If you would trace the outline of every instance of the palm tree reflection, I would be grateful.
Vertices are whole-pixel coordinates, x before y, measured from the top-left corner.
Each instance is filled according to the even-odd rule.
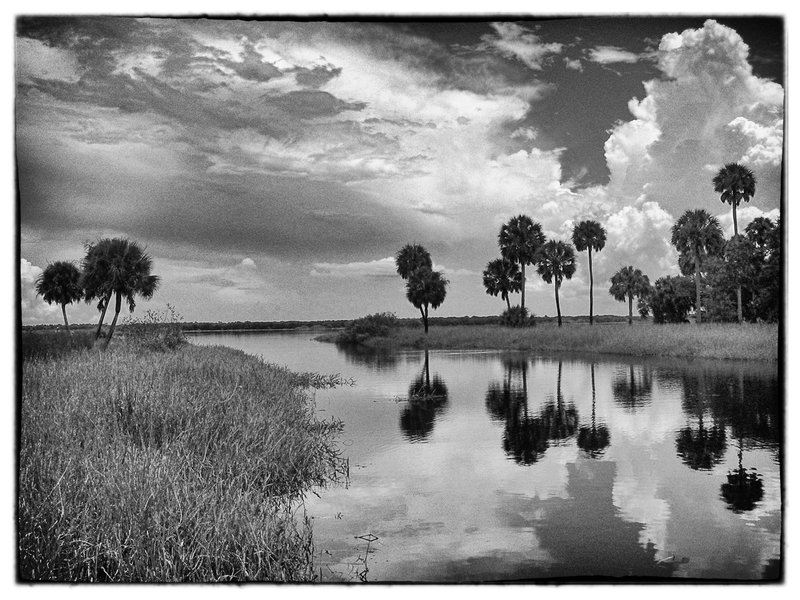
[[[635,373],[633,364],[629,364],[629,374],[618,373],[612,384],[612,393],[617,403],[629,411],[634,412],[638,409],[650,404],[652,392],[652,378],[650,372],[646,367],[642,367],[637,377]]]
[[[406,438],[413,442],[425,442],[432,431],[437,417],[445,408],[448,398],[448,389],[444,381],[438,374],[430,375],[429,353],[426,348],[423,369],[419,376],[414,379],[409,386],[408,393],[408,402],[400,417],[400,426]]]
[[[562,362],[559,366],[556,400],[548,403],[535,415],[530,414],[528,404],[527,375],[528,359],[506,359],[502,362],[507,371],[503,384],[491,383],[486,394],[486,406],[491,418],[504,421],[503,448],[506,454],[519,464],[530,465],[536,462],[542,457],[552,441],[559,442],[574,435],[578,421],[576,408],[571,403],[565,406],[561,392],[561,384]]]
[[[730,509],[737,513],[753,510],[758,502],[762,499],[764,491],[762,478],[755,468],[747,469],[743,468],[743,442],[745,426],[741,425],[746,419],[745,397],[743,376],[740,372],[738,379],[737,410],[730,416],[739,416],[734,421],[734,431],[738,431],[738,468],[729,471],[727,475],[727,481],[721,485],[721,495]]]
[[[717,424],[712,412],[712,425],[709,429],[705,424],[705,418],[706,406],[709,395],[705,375],[701,373],[698,377],[684,377],[684,398],[683,407],[687,415],[692,414],[697,418],[698,428],[694,429],[690,424],[678,431],[676,438],[676,445],[677,453],[686,465],[695,470],[709,470],[721,461],[726,448],[726,435],[724,426]]]
[[[610,434],[608,428],[603,424],[598,425],[596,422],[596,392],[594,368],[593,362],[590,366],[591,373],[592,395],[592,412],[591,427],[584,426],[580,428],[577,440],[578,446],[587,454],[592,458],[597,458],[601,456],[606,448],[610,443]]]
[[[546,404],[540,413],[540,417],[546,424],[548,438],[556,442],[561,442],[573,436],[578,428],[578,413],[573,403],[565,405],[561,389],[562,373],[562,361],[559,360],[558,366],[557,389],[555,402],[551,401]]]

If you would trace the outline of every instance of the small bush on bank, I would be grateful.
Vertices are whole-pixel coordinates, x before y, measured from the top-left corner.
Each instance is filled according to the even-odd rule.
[[[535,322],[532,315],[529,315],[529,312],[527,308],[519,306],[514,306],[502,313],[501,318],[501,325],[508,327],[524,327],[535,326]]]
[[[133,343],[147,350],[163,351],[176,349],[188,342],[183,332],[182,324],[183,318],[171,305],[167,304],[166,310],[162,311],[147,310],[142,318],[128,318],[124,325],[124,335]]]
[[[343,344],[360,344],[371,338],[384,337],[390,335],[392,331],[398,327],[398,320],[394,313],[377,313],[349,322],[343,331],[337,337],[335,342]]]

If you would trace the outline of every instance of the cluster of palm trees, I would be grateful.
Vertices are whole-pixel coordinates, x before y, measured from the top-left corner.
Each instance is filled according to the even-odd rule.
[[[123,238],[107,238],[85,244],[85,253],[80,269],[70,261],[59,261],[48,264],[35,283],[36,292],[49,304],[60,304],[67,333],[72,335],[66,313],[66,306],[83,300],[88,303],[96,301],[100,317],[94,339],[100,338],[106,313],[113,298],[115,309],[114,316],[107,335],[105,344],[106,348],[113,335],[124,298],[130,311],[134,311],[136,296],[150,300],[159,285],[159,277],[151,274],[153,260],[136,242]]]
[[[553,284],[559,326],[562,326],[559,291],[564,280],[571,279],[576,270],[575,248],[579,251],[588,250],[590,277],[590,322],[593,322],[592,275],[592,251],[600,251],[605,245],[606,233],[600,224],[591,220],[582,221],[574,226],[572,238],[574,245],[560,240],[546,240],[540,224],[535,222],[528,215],[517,215],[502,226],[498,236],[498,241],[501,257],[490,261],[483,273],[483,283],[487,293],[493,296],[499,296],[506,301],[508,309],[506,313],[510,316],[513,312],[508,294],[520,292],[521,300],[518,311],[520,318],[507,320],[511,323],[523,324],[527,316],[525,301],[526,266],[535,266],[538,274],[548,284]]]
[[[631,265],[620,268],[612,277],[609,292],[617,301],[628,301],[628,323],[632,323],[634,298],[641,314],[646,315],[652,309],[657,321],[670,320],[669,314],[684,315],[691,307],[695,308],[698,324],[702,321],[702,276],[711,256],[727,262],[726,276],[728,281],[738,281],[736,292],[738,321],[742,322],[742,282],[746,264],[752,267],[754,252],[742,247],[747,244],[767,246],[761,238],[771,235],[779,252],[779,231],[776,235],[769,219],[756,219],[754,227],[748,226],[747,237],[739,236],[736,215],[738,204],[751,200],[755,190],[755,176],[747,167],[732,162],[722,167],[713,179],[713,184],[722,201],[733,206],[734,237],[725,242],[718,220],[704,210],[687,210],[672,227],[672,244],[678,249],[680,270],[685,275],[694,275],[695,298],[691,300],[681,295],[680,290],[685,290],[686,283],[669,277],[658,279],[655,286],[651,286],[649,279],[641,270]],[[534,265],[545,282],[554,284],[558,326],[562,324],[559,296],[559,290],[564,279],[571,279],[576,270],[575,251],[588,251],[589,281],[589,322],[594,323],[592,253],[601,251],[605,247],[606,231],[597,221],[589,220],[579,222],[573,228],[572,243],[545,239],[541,225],[524,214],[512,218],[502,226],[498,238],[501,257],[490,261],[483,273],[483,282],[488,294],[501,297],[507,304],[507,314],[512,312],[509,294],[521,293],[520,312],[526,316],[525,299],[526,267]],[[773,262],[780,263],[773,255]]]

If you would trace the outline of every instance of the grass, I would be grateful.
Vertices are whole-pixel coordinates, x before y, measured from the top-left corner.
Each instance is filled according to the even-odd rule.
[[[563,351],[629,355],[776,361],[778,357],[778,324],[705,324],[698,326],[691,324],[657,324],[638,322],[630,326],[626,323],[605,323],[592,325],[581,323],[573,323],[559,327],[548,323],[529,328],[511,328],[493,325],[431,327],[427,340],[420,328],[410,327],[399,327],[386,337],[378,337],[363,341],[362,345],[375,348],[419,348],[424,347],[442,349],[496,349],[522,351]],[[321,341],[336,341],[336,334],[327,334],[316,338]]]
[[[23,344],[19,453],[18,574],[26,581],[202,582],[231,581],[304,581],[313,579],[311,527],[299,501],[312,486],[323,486],[343,476],[345,466],[335,443],[341,423],[316,420],[308,388],[337,385],[337,378],[291,372],[229,348],[184,346],[164,352],[143,352],[141,346],[116,338],[106,352],[79,348],[54,353],[55,341],[26,339]]]

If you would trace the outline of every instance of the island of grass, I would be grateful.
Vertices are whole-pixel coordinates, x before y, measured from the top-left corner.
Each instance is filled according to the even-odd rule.
[[[341,423],[316,419],[310,388],[339,384],[336,378],[294,373],[233,349],[182,344],[160,350],[132,339],[115,339],[106,352],[91,348],[92,333],[80,331],[70,338],[54,332],[31,332],[23,335],[19,449],[18,516],[18,575],[23,581],[198,582],[241,581],[307,581],[313,579],[311,528],[300,501],[313,486],[323,486],[344,477],[346,466],[337,449],[336,439]]]
[[[779,328],[777,323],[707,323],[657,324],[644,320],[635,320],[630,324],[624,320],[602,320],[592,325],[586,322],[567,322],[561,327],[549,319],[537,319],[535,326],[509,327],[498,324],[438,324],[433,320],[427,336],[418,323],[403,322],[384,312],[352,321],[343,331],[327,333],[316,338],[320,341],[380,350],[429,348],[438,349],[500,350],[538,352],[575,352],[626,355],[741,360],[777,361],[779,356]]]

